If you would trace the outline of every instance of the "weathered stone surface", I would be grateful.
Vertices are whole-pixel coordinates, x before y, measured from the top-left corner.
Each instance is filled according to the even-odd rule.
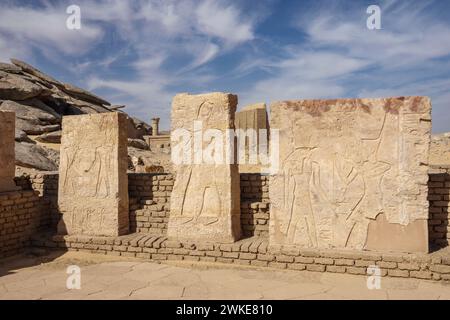
[[[62,131],[58,130],[53,132],[45,133],[37,137],[36,136],[36,141],[47,143],[53,143],[57,144],[61,143],[61,139]]]
[[[144,136],[150,134],[152,130],[151,126],[150,126],[144,122],[134,117],[129,117],[128,120],[128,138],[135,139],[144,139]]]
[[[41,109],[35,106],[28,105],[23,103],[19,103],[12,101],[3,101],[0,106],[0,111],[6,111],[15,112],[16,117],[34,124],[56,124],[61,120],[61,116],[57,115],[53,110],[53,112],[46,110]],[[36,101],[36,105],[38,105]]]
[[[59,180],[59,197],[58,202],[62,217],[58,225],[58,233],[63,234],[81,234],[101,236],[113,236],[126,234],[129,228],[128,207],[127,147],[127,130],[126,115],[119,113],[106,113],[95,115],[71,116],[63,118],[63,131],[61,149],[61,158]]]
[[[27,134],[23,131],[17,128],[15,128],[15,140],[19,142],[32,142],[31,139],[28,138]]]
[[[11,111],[16,113],[16,141],[35,144],[48,143],[59,143],[62,116],[73,115],[107,113],[114,111],[107,101],[90,92],[69,84],[64,84],[23,61],[12,59],[12,64],[0,62],[0,111]],[[43,150],[27,145],[15,149],[20,153],[16,155],[20,163],[25,164],[28,169],[29,165],[38,164],[33,169],[41,170],[42,166],[47,168],[49,163],[56,163],[53,152],[40,152]],[[150,126],[144,122],[129,116],[128,121],[128,130],[129,138],[143,140],[143,137],[151,132]],[[145,157],[149,159],[160,155],[152,154],[148,151]],[[51,158],[43,161],[42,156],[47,153]],[[36,152],[25,156],[25,151]],[[28,137],[28,135],[38,135],[38,138]],[[115,110],[125,106],[114,106]]]
[[[44,133],[56,131],[60,130],[61,128],[59,124],[49,125],[41,125],[32,120],[30,121],[19,118],[16,118],[16,128],[30,135],[40,135]]]
[[[236,112],[235,125],[236,129],[253,129],[257,130],[262,129],[268,129],[269,125],[267,116],[266,105],[263,103],[259,103],[257,104],[249,105],[245,107],[240,111]]]
[[[0,112],[0,192],[12,191],[17,189],[14,181],[15,169],[15,156],[14,152],[15,134],[15,116],[13,112]]]
[[[150,149],[148,145],[144,140],[138,139],[128,139],[128,146],[143,150],[148,150]]]
[[[443,134],[438,134],[432,136],[430,148],[430,156],[429,163],[432,165],[450,165],[450,133],[445,133]]]
[[[176,164],[173,169],[176,173],[175,182],[171,196],[171,212],[168,227],[168,237],[191,240],[196,239],[210,241],[233,242],[240,237],[240,219],[239,176],[237,164],[207,164],[202,162],[198,164]],[[208,129],[218,130],[225,138],[225,130],[234,127],[234,117],[237,104],[237,96],[223,93],[212,93],[200,95],[179,94],[174,99],[172,105],[172,131],[178,129],[184,129],[190,132],[192,139],[194,121],[201,121],[203,132]],[[203,149],[209,146],[210,141],[203,141]],[[184,142],[173,140],[172,145]],[[225,146],[225,141],[220,144]]]
[[[59,155],[58,151],[42,147],[37,145],[33,143],[29,143],[23,142],[22,143],[16,142],[15,145],[15,161],[16,165],[26,168],[33,168],[38,170],[49,171],[53,171],[58,170],[59,159]]]
[[[62,84],[58,81],[56,80],[52,77],[42,72],[36,68],[25,62],[17,59],[10,59],[13,64],[18,67],[22,69],[23,71],[28,73],[46,82],[56,85],[61,86]]]
[[[427,184],[428,156],[431,125],[431,106],[429,98],[419,97],[383,99],[306,100],[281,102],[271,105],[271,129],[280,129],[280,170],[270,181],[271,214],[270,225],[270,244],[295,244],[306,247],[331,248],[372,249],[399,251],[428,251],[428,236],[426,222],[428,217]],[[404,227],[395,229],[403,234],[394,237],[403,240],[387,245],[387,241],[367,241],[388,236],[386,227],[369,228],[369,224],[375,224],[380,221],[379,215],[383,215],[389,225],[395,224]],[[414,246],[405,244],[415,236]]]
[[[43,89],[39,86],[29,81],[28,81],[17,75],[0,71],[0,99],[11,100],[24,100],[32,98],[37,96],[41,93]]]
[[[5,72],[18,74],[19,73],[22,71],[21,68],[18,67],[12,64],[6,63],[4,63],[0,62],[0,71],[4,71]]]
[[[265,136],[267,141],[269,130],[269,126],[267,112],[265,103],[259,103],[257,104],[251,105],[244,107],[241,111],[236,113],[235,125],[237,129],[245,130],[247,133],[249,129],[250,130],[255,130],[256,134],[256,139],[252,140],[248,136],[245,140],[245,149],[246,155],[245,159],[245,164],[240,163],[239,168],[240,172],[253,172],[251,173],[261,172],[261,165],[259,161],[255,164],[250,164],[250,161],[248,152],[253,148],[259,152],[260,151],[258,147],[260,142],[260,130],[267,130]]]
[[[83,100],[94,103],[95,104],[105,105],[109,105],[111,104],[107,101],[99,97],[94,94],[83,89],[77,87],[73,85],[65,83],[63,89],[65,92],[75,96],[76,97],[82,100]]]

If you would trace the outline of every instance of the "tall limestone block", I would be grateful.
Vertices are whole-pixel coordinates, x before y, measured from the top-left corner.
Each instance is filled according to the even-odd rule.
[[[185,162],[174,165],[175,181],[171,197],[171,212],[168,227],[168,237],[190,240],[201,240],[227,242],[233,242],[240,237],[240,180],[237,164],[218,163],[210,164],[190,158],[194,161],[190,164]],[[237,96],[223,93],[213,93],[198,95],[180,94],[175,97],[172,104],[172,156],[179,143],[184,143],[191,146],[193,151],[195,143],[199,143],[205,153],[210,145],[216,143],[225,146],[225,133],[226,129],[234,129],[234,117],[237,104]],[[222,137],[217,137],[212,140],[208,138],[201,139],[201,133],[207,134],[208,129],[215,129]],[[185,129],[188,134],[188,141],[181,142],[175,138],[175,133]],[[194,122],[201,123],[202,130],[194,129]],[[225,147],[222,153],[225,159]],[[190,155],[195,156],[192,150]]]
[[[126,234],[129,228],[128,201],[127,152],[127,120],[125,114],[117,113],[104,113],[100,114],[64,117],[60,159],[59,190],[58,204],[62,217],[58,225],[58,233],[63,234],[80,234],[100,236],[114,236]]]
[[[242,128],[243,129],[247,129],[252,128],[256,130],[263,129],[268,129],[268,119],[267,115],[266,106],[264,103],[259,103],[244,107],[241,111],[236,113],[235,122],[236,129]]]
[[[15,170],[15,112],[0,112],[0,192],[5,192],[17,190],[17,188],[14,182]]]
[[[236,129],[247,130],[255,130],[256,134],[256,140],[248,136],[245,139],[245,150],[246,154],[245,159],[245,163],[240,163],[239,168],[241,172],[254,173],[261,172],[261,164],[258,159],[257,163],[251,164],[251,160],[249,156],[249,151],[253,148],[259,152],[263,151],[259,149],[260,143],[268,144],[269,126],[266,105],[263,103],[259,103],[244,107],[241,111],[236,113],[235,125]],[[262,130],[266,130],[266,134],[264,136]],[[264,141],[259,140],[263,137]]]
[[[424,97],[402,97],[383,99],[306,100],[279,102],[271,106],[270,128],[280,128],[280,171],[270,179],[271,212],[270,227],[270,243],[277,245],[295,245],[318,248],[340,248],[416,252],[426,252],[428,248],[427,220],[428,216],[427,185],[428,177],[427,170],[431,123],[431,104],[429,99]]]

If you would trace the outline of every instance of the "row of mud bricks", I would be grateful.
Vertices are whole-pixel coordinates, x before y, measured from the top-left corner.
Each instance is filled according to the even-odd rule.
[[[450,239],[450,227],[449,223],[450,217],[450,167],[435,167],[430,169],[429,176],[429,184],[428,199],[430,204],[429,213],[429,238],[432,249],[439,249],[448,246]]]
[[[150,259],[157,262],[170,261],[199,262],[211,263],[232,264],[243,266],[264,267],[280,269],[301,270],[317,272],[345,273],[355,275],[367,275],[367,269],[372,266],[380,267],[381,276],[423,279],[439,281],[450,281],[450,257],[426,254],[391,254],[387,253],[305,249],[291,248],[269,248],[268,241],[256,237],[244,239],[231,244],[184,242],[169,240],[164,236],[159,236],[140,234],[124,236],[111,238],[105,237],[71,236],[35,237],[30,244],[35,247],[51,248],[143,259]]]

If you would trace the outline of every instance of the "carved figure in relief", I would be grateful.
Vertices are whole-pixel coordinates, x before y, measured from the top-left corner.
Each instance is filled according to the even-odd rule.
[[[66,153],[66,170],[63,172],[64,190],[78,196],[84,197],[107,198],[114,195],[111,194],[111,184],[109,172],[113,171],[112,164],[111,154],[113,154],[113,146],[97,146],[94,153],[84,153],[82,148],[78,146],[73,146],[67,149]],[[84,186],[95,186],[95,188],[87,188]]]
[[[177,175],[177,179],[180,184],[184,186],[184,198],[181,207],[180,215],[186,218],[180,222],[183,224],[187,224],[197,220],[203,218],[202,224],[209,225],[218,222],[222,212],[222,201],[220,191],[217,184],[220,180],[211,168],[211,175],[205,176],[205,171],[203,166],[194,164],[186,168],[181,169]],[[215,115],[219,115],[224,111],[216,109],[221,107],[207,102],[203,102],[198,107],[196,113],[196,120],[202,121],[203,128],[209,128],[214,127]],[[176,126],[187,129],[184,123],[180,122]],[[191,133],[191,141],[193,135]]]
[[[284,199],[280,210],[286,216],[279,220],[280,231],[284,234],[286,243],[294,243],[309,247],[346,247],[363,248],[365,243],[369,219],[374,219],[380,213],[384,212],[382,182],[384,176],[392,168],[391,164],[380,157],[377,151],[383,148],[384,128],[385,119],[376,123],[377,127],[369,128],[360,128],[361,132],[355,136],[344,145],[339,145],[334,140],[342,135],[347,135],[346,130],[356,130],[344,126],[334,127],[331,135],[321,140],[314,141],[314,137],[305,134],[306,129],[300,122],[293,121],[293,138],[292,142],[295,146],[295,150],[283,160],[283,174],[275,178],[283,182],[276,182],[283,187]],[[354,150],[364,150],[368,153],[360,156]],[[325,122],[323,130],[329,124]],[[304,132],[297,132],[300,128]]]

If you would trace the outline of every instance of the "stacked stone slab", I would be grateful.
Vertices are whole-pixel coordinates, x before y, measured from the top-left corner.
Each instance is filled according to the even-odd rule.
[[[245,163],[240,163],[239,168],[240,172],[245,173],[256,173],[261,172],[261,164],[259,161],[255,164],[250,164],[250,160],[248,154],[249,148],[254,148],[259,151],[260,151],[258,147],[260,142],[260,130],[266,130],[265,139],[268,143],[269,127],[266,106],[264,103],[259,103],[244,107],[241,111],[236,113],[235,125],[237,129],[245,130],[246,131],[251,130],[255,130],[256,134],[257,134],[256,139],[253,141],[246,137],[245,144],[246,159]],[[252,145],[256,143],[256,148]]]
[[[14,180],[15,172],[15,112],[0,112],[0,193],[3,192],[14,191],[18,189],[15,184]]]
[[[295,245],[314,248],[366,249],[386,251],[428,252],[428,228],[427,176],[431,123],[431,101],[424,97],[401,97],[399,98],[377,99],[308,100],[278,102],[271,106],[270,128],[280,130],[280,171],[270,179],[271,214],[270,227],[270,245]]]
[[[127,122],[126,115],[119,113],[105,113],[88,115],[63,117],[63,126],[59,181],[59,194],[58,203],[62,218],[58,225],[58,233],[71,235],[78,234],[101,236],[116,236],[128,233],[129,228],[128,201],[127,152]]]
[[[171,197],[171,210],[168,228],[168,237],[191,240],[212,240],[226,242],[232,242],[240,238],[240,197],[239,192],[240,188],[238,167],[236,163],[231,164],[221,163],[210,164],[193,160],[191,164],[187,163],[174,164],[175,181]],[[174,137],[174,132],[185,129],[189,134],[190,140],[194,140],[194,121],[200,121],[204,133],[207,129],[213,129],[222,134],[224,139],[221,143],[225,146],[225,134],[227,129],[234,129],[234,119],[237,102],[237,96],[223,93],[213,93],[200,95],[179,94],[174,98],[172,106],[172,139],[171,143],[173,147],[181,143],[191,143],[177,141]],[[207,141],[199,141],[204,150],[208,145]],[[195,141],[190,145],[193,149]],[[174,157],[174,148],[171,153]],[[223,159],[227,158],[223,154]]]

